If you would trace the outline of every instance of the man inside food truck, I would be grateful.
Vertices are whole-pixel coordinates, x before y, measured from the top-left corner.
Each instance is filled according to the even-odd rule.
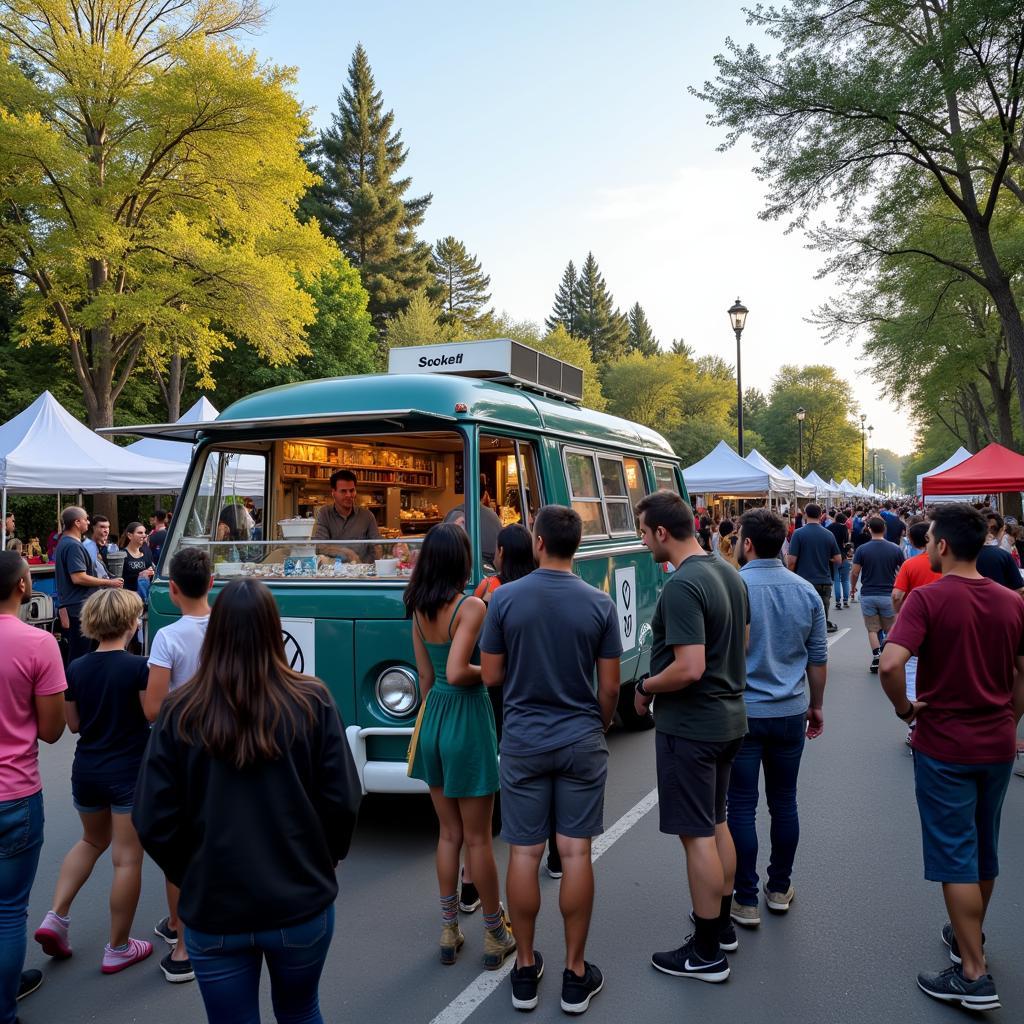
[[[312,536],[313,541],[338,540],[370,540],[380,537],[377,521],[370,510],[356,506],[357,479],[354,473],[348,470],[336,470],[329,479],[333,502],[323,506],[317,511]],[[357,555],[349,549],[342,549],[347,557],[362,561],[373,557],[372,552],[360,551]]]

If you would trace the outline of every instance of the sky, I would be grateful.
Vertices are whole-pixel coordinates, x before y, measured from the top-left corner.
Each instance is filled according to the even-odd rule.
[[[757,157],[746,147],[718,153],[724,132],[706,125],[707,107],[687,91],[714,75],[713,59],[729,36],[744,44],[757,38],[735,0],[712,5],[698,0],[519,0],[514,4],[458,0],[377,0],[358,4],[309,0],[279,0],[261,31],[247,41],[267,60],[297,68],[297,94],[319,129],[329,125],[357,41],[366,47],[378,87],[409,149],[410,196],[433,193],[421,236],[432,242],[450,233],[463,241],[491,276],[492,305],[519,320],[544,321],[568,260],[579,265],[592,250],[616,302],[624,310],[639,300],[664,348],[681,336],[700,354],[718,354],[735,364],[735,341],[725,312],[738,296],[750,310],[742,345],[743,386],[768,390],[781,364],[827,363],[851,384],[855,399],[874,427],[874,443],[902,454],[912,451],[914,430],[908,414],[880,397],[857,345],[825,344],[807,319],[836,284],[814,279],[820,260],[800,233],[786,234],[786,224],[759,220],[765,190],[752,171]]]

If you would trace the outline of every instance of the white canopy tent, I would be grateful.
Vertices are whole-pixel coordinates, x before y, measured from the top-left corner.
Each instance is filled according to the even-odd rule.
[[[796,485],[796,497],[812,497],[815,492],[815,486],[799,475],[789,464],[783,466],[781,472],[792,479]]]
[[[805,477],[806,482],[814,488],[815,496],[819,498],[833,495],[836,491],[835,485],[827,482],[814,471],[812,469]]]
[[[235,495],[263,496],[266,460],[259,455],[242,455],[232,458],[225,471],[225,488]],[[192,455],[192,445],[186,441],[173,439],[143,438],[128,446],[125,450],[148,457],[171,461],[180,465],[180,478],[176,490],[180,490]],[[201,424],[215,421],[219,415],[219,411],[204,395],[175,422],[186,424]]]
[[[916,484],[916,493],[919,498],[923,497],[922,482],[924,477],[940,473],[959,465],[973,455],[965,448],[961,446],[947,459],[937,466],[923,473],[917,475]],[[943,496],[943,501],[968,501],[973,496],[955,496],[947,497]]]
[[[792,480],[785,474],[771,463],[755,448],[744,459],[755,468],[765,472],[769,477],[771,493],[784,494],[791,496],[794,494],[794,485]]]
[[[740,456],[723,440],[705,457],[682,471],[688,493],[704,495],[714,494],[741,497],[769,496],[775,494],[792,494],[792,482],[773,467],[769,470],[758,467]]]
[[[2,497],[0,518],[6,518],[8,492],[38,494],[61,493],[165,493],[180,489],[183,473],[179,464],[132,453],[102,438],[66,411],[49,391],[45,391],[27,408],[0,427],[0,486]]]

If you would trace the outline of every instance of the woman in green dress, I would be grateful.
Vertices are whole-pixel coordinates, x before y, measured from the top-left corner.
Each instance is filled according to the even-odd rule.
[[[427,533],[403,599],[413,621],[413,640],[423,707],[411,749],[409,774],[427,783],[440,826],[436,860],[443,925],[440,942],[440,962],[452,965],[465,939],[458,922],[458,884],[460,848],[464,845],[484,910],[484,968],[497,970],[516,947],[498,894],[498,878],[491,837],[493,796],[499,787],[496,738],[492,708],[477,666],[470,664],[487,608],[479,598],[464,595],[473,564],[467,532],[455,524],[438,524]]]

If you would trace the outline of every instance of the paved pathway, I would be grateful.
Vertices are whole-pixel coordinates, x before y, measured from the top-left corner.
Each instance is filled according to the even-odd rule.
[[[938,931],[944,918],[939,887],[923,881],[910,756],[901,730],[867,668],[868,652],[858,610],[833,613],[846,632],[833,643],[824,737],[807,746],[800,792],[803,834],[796,869],[797,900],[787,918],[767,917],[758,932],[742,932],[729,983],[715,986],[660,975],[649,966],[650,951],[675,945],[687,934],[689,905],[678,842],[659,833],[651,793],[655,783],[652,734],[613,734],[606,822],[620,827],[604,839],[596,868],[598,900],[587,955],[606,972],[606,989],[593,1003],[586,1019],[596,1022],[710,1020],[752,1024],[803,1022],[819,1024],[921,1024],[964,1019],[964,1011],[937,1004],[916,990],[916,970],[946,965]],[[443,969],[436,961],[436,892],[432,859],[435,827],[426,801],[378,796],[367,801],[352,856],[342,867],[337,929],[320,994],[326,1021],[374,1024],[501,1024],[525,1019],[511,1008],[507,979],[491,991],[492,975],[480,976],[480,914],[463,921],[468,943],[458,965]],[[99,959],[105,937],[108,864],[103,863],[73,907],[72,939],[77,953],[68,962],[44,964],[46,984],[20,1007],[22,1024],[78,1024],[84,1022],[175,1024],[204,1020],[197,986],[165,984],[155,959],[112,978],[99,974]],[[1014,777],[1007,797],[1001,847],[1003,871],[987,926],[990,961],[1005,1009],[986,1015],[993,1024],[1024,1020],[1024,941],[1020,925],[1024,895],[1024,779]],[[74,742],[68,737],[42,753],[47,803],[46,841],[29,914],[33,929],[48,905],[60,860],[79,832],[67,785]],[[549,959],[535,1021],[565,1020],[559,1008],[561,938],[556,882],[545,877],[538,943]],[[147,937],[164,912],[160,874],[148,863],[135,934]],[[30,941],[29,967],[45,959]],[[264,1021],[274,1020],[266,999]],[[507,858],[499,843],[499,866]]]

